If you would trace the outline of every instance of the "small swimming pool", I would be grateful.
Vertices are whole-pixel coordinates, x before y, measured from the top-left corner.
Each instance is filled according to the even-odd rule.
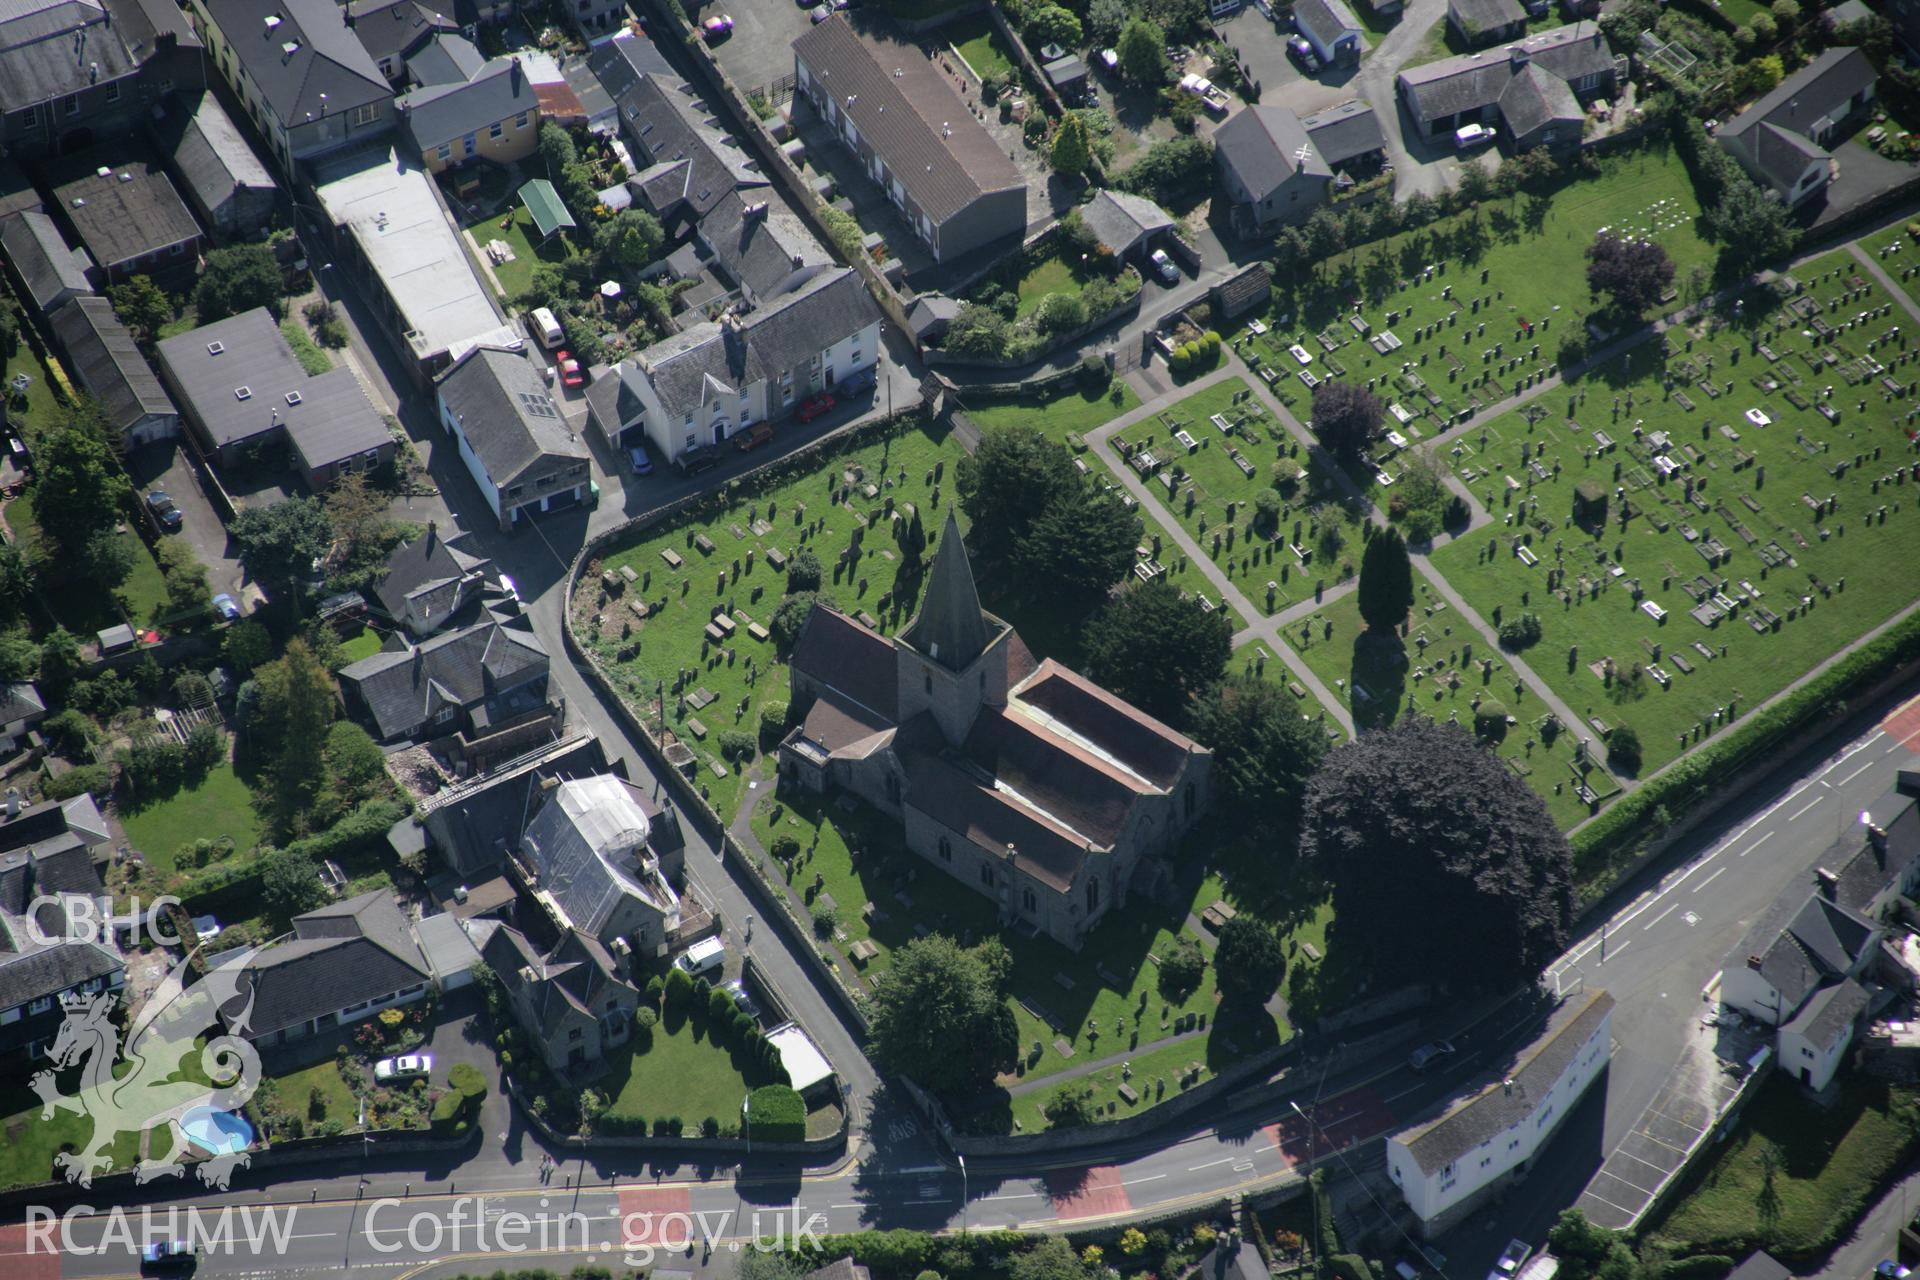
[[[254,1131],[250,1122],[238,1113],[202,1106],[188,1111],[181,1116],[180,1127],[192,1144],[212,1155],[235,1154],[247,1150],[254,1142]]]

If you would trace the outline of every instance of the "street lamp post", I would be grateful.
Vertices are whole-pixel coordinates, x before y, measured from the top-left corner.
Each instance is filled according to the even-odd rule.
[[[968,1215],[970,1200],[966,1164],[964,1156],[956,1152],[956,1157],[962,1178],[963,1188],[962,1227],[962,1235],[966,1234],[968,1229]]]
[[[1321,1257],[1318,1215],[1318,1193],[1310,1182],[1314,1171],[1315,1137],[1312,1122],[1295,1100],[1289,1099],[1289,1106],[1307,1127],[1308,1146],[1307,1161],[1307,1174],[1313,1226],[1313,1239],[1312,1243],[1316,1278],[1322,1274],[1323,1261]]]

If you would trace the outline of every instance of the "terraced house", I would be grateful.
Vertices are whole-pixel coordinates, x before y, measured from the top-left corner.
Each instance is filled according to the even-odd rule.
[[[950,510],[918,616],[892,640],[825,604],[815,605],[791,658],[792,704],[803,718],[779,746],[779,769],[784,782],[822,792],[844,789],[902,823],[906,846],[956,881],[994,900],[1007,925],[1036,929],[1076,949],[1102,918],[1159,875],[1158,859],[1206,809],[1212,759],[1211,752],[1055,661],[1037,662],[1011,626],[981,608],[965,546]]]
[[[74,152],[131,129],[171,91],[192,95],[204,85],[200,42],[172,0],[17,0],[0,11],[0,154],[25,157]]]

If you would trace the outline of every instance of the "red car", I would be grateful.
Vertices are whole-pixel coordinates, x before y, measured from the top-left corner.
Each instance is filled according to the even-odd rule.
[[[836,399],[830,394],[821,394],[803,402],[797,411],[796,416],[801,423],[808,423],[836,408]]]
[[[577,359],[566,349],[561,349],[556,354],[556,365],[562,385],[569,389],[577,389],[583,386],[585,382],[584,374]]]

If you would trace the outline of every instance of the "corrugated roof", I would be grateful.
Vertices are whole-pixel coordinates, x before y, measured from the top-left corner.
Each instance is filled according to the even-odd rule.
[[[43,313],[65,295],[91,294],[91,290],[80,255],[70,248],[50,217],[38,211],[28,210],[0,220],[0,245],[25,284],[29,298]]]
[[[549,236],[562,229],[576,227],[576,222],[550,181],[543,178],[535,178],[523,184],[518,191],[518,197],[528,210],[543,238]]]
[[[177,410],[129,332],[115,316],[107,299],[89,295],[70,300],[53,314],[52,327],[80,382],[95,399],[108,422],[118,430],[128,429],[147,416],[176,416]]]

